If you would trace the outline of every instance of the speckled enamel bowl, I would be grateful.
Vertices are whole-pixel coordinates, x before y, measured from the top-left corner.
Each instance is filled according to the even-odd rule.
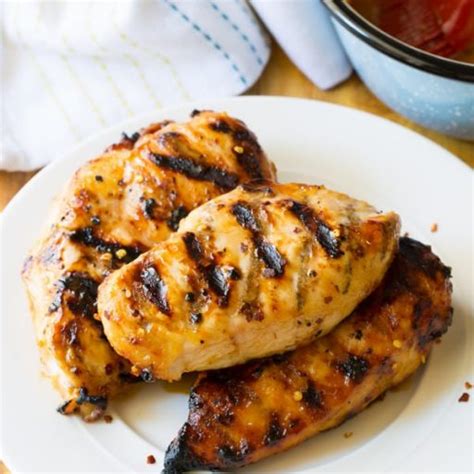
[[[397,112],[424,126],[455,137],[474,141],[474,65],[440,57],[410,46],[385,33],[365,19],[343,0],[322,0],[331,13],[332,19],[344,48],[359,76],[377,97]]]

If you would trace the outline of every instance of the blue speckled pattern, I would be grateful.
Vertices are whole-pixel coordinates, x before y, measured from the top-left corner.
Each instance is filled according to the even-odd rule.
[[[353,65],[360,77],[376,96],[391,108],[410,119],[424,126],[455,137],[474,141],[474,83],[470,83],[447,78],[426,72],[393,59],[362,41],[338,23],[333,21],[340,38]]]

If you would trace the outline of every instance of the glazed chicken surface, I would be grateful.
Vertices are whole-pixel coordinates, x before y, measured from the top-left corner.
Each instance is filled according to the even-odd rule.
[[[105,338],[100,322],[95,317],[98,284],[109,274],[167,237],[178,228],[179,221],[196,207],[244,182],[255,179],[275,179],[274,167],[266,158],[253,133],[240,121],[221,113],[195,111],[187,123],[164,122],[152,125],[130,136],[124,135],[120,143],[111,146],[100,156],[82,166],[75,174],[56,203],[45,232],[32,250],[24,265],[23,277],[28,294],[44,371],[52,380],[66,402],[60,409],[64,414],[79,410],[85,419],[94,420],[104,411],[108,397],[121,389],[130,378],[128,362],[116,354]]]
[[[387,390],[401,382],[426,361],[434,342],[447,331],[452,319],[450,269],[444,266],[428,247],[408,238],[401,238],[400,250],[380,286],[346,319],[329,334],[304,347],[288,353],[230,368],[201,374],[190,395],[188,420],[168,449],[166,456],[164,474],[176,474],[191,470],[232,470],[285,450],[320,432],[337,426],[358,413]]]
[[[241,185],[233,191],[208,202],[192,212],[181,223],[179,230],[164,242],[109,276],[99,288],[98,310],[107,338],[118,353],[133,364],[132,371],[146,379],[178,380],[184,372],[221,368],[292,349],[327,333],[379,284],[391,262],[398,245],[399,219],[395,213],[380,213],[368,204],[319,186],[265,183]]]

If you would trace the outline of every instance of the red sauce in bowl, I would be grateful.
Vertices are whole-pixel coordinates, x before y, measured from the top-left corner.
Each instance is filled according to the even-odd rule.
[[[449,57],[465,62],[474,63],[474,0],[349,0],[350,4],[364,17],[387,33],[410,45],[440,56]]]

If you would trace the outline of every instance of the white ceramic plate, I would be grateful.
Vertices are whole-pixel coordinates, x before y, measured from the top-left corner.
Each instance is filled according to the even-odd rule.
[[[40,230],[52,198],[78,166],[118,139],[121,131],[131,132],[151,122],[166,118],[185,119],[193,108],[224,110],[242,119],[256,132],[263,147],[278,167],[280,179],[322,184],[367,200],[384,210],[395,209],[402,216],[404,228],[411,235],[433,245],[435,251],[453,270],[455,322],[424,368],[399,390],[390,392],[382,403],[375,403],[363,413],[339,428],[318,436],[296,448],[251,467],[247,472],[424,471],[471,471],[472,403],[457,403],[465,380],[472,380],[472,335],[473,331],[471,303],[472,277],[472,177],[470,169],[446,151],[418,135],[392,123],[362,112],[318,102],[289,99],[244,97],[182,106],[157,112],[119,125],[91,139],[42,171],[15,198],[3,214],[1,351],[2,359],[2,441],[4,461],[14,471],[77,472],[158,471],[161,467],[164,450],[186,418],[186,398],[181,385],[154,384],[136,387],[133,392],[111,404],[114,423],[85,424],[74,418],[60,416],[54,411],[60,400],[47,381],[41,377],[33,331],[19,274],[27,250]],[[152,466],[145,463],[147,454],[154,454],[158,463]],[[440,225],[437,233],[429,232],[433,221]],[[342,434],[352,431],[354,435],[347,439]]]

